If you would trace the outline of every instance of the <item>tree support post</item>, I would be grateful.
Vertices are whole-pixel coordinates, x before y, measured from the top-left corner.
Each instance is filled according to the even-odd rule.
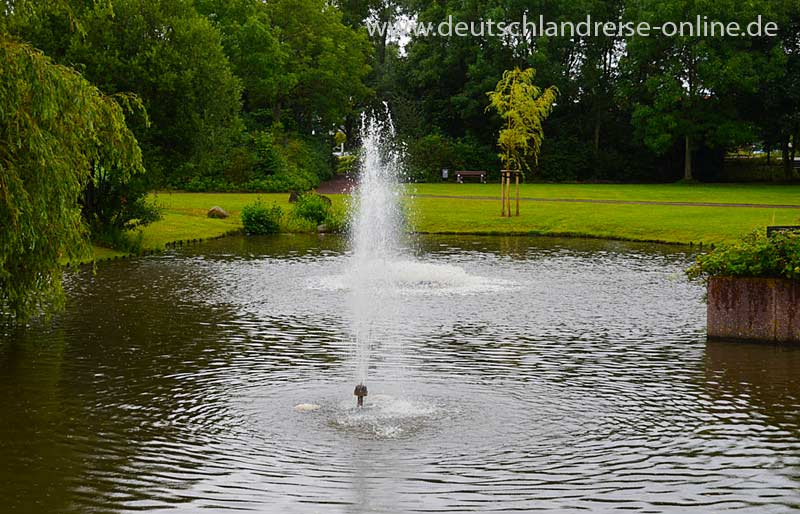
[[[507,174],[506,170],[501,170],[501,217],[505,217],[505,207],[506,203],[505,199],[506,195],[506,182]]]
[[[519,183],[520,171],[505,169],[501,171],[501,217],[512,216],[511,197],[511,191],[512,175],[514,176],[516,192],[516,210],[515,215],[519,217],[520,205],[520,194]]]

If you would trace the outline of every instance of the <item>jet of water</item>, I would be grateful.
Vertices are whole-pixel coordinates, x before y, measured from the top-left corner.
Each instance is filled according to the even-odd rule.
[[[399,179],[402,172],[402,150],[395,141],[395,130],[387,108],[383,114],[362,115],[361,135],[362,147],[359,165],[359,179],[354,195],[354,201],[350,219],[352,256],[350,273],[351,283],[351,306],[353,317],[353,329],[356,345],[356,379],[360,385],[366,381],[371,347],[380,342],[381,334],[386,335],[386,314],[381,308],[380,297],[386,286],[386,270],[388,265],[401,255],[401,240],[404,233],[400,200],[401,190]]]

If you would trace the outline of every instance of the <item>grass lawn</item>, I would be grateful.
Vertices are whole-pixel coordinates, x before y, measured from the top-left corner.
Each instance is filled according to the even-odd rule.
[[[156,251],[164,249],[168,244],[176,242],[209,239],[223,236],[241,230],[240,212],[243,206],[259,199],[268,204],[277,204],[283,207],[285,211],[289,211],[288,194],[191,193],[179,192],[159,192],[152,195],[163,210],[163,219],[142,229],[142,246],[145,251]],[[100,260],[123,256],[124,252],[119,252],[105,248],[94,246],[95,259]],[[207,217],[208,209],[217,205],[225,209],[231,216],[226,219],[213,219]]]
[[[481,233],[559,235],[681,243],[718,243],[735,239],[755,229],[774,224],[798,224],[800,220],[800,209],[696,207],[653,205],[627,205],[547,202],[522,202],[520,217],[500,218],[500,200],[472,200],[429,198],[414,198],[414,226],[417,231],[435,233]]]
[[[617,184],[539,184],[533,183],[520,185],[520,196],[530,198],[569,199],[590,199],[640,201],[723,203],[778,204],[785,205],[800,205],[800,186],[733,184],[686,184],[682,183],[664,184],[621,185]],[[409,186],[409,193],[454,196],[483,196],[500,197],[500,184],[481,184],[469,183],[465,184],[443,183],[441,184],[414,184]]]
[[[522,202],[520,218],[500,218],[498,200],[416,197],[405,200],[412,206],[412,230],[431,233],[564,235],[677,243],[717,243],[735,239],[753,230],[772,224],[800,224],[800,209],[711,207],[540,202]],[[159,250],[174,242],[215,238],[241,229],[240,213],[243,206],[260,198],[267,204],[276,203],[289,212],[288,194],[197,193],[161,192],[153,195],[163,208],[164,219],[143,229],[143,248],[148,251]],[[608,200],[686,202],[743,203],[800,205],[800,186],[738,185],[687,185],[681,184],[637,185],[524,184],[521,196],[530,198],[599,199]],[[498,196],[500,184],[416,184],[408,186],[408,193],[453,196]],[[205,214],[214,204],[223,207],[232,215],[226,220],[210,219]],[[95,247],[95,258],[102,259],[123,255],[112,250]],[[335,205],[341,207],[346,200],[344,195],[330,195]]]

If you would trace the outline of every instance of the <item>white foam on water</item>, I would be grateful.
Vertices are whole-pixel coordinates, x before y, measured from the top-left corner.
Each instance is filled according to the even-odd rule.
[[[302,403],[295,406],[294,410],[298,412],[307,412],[316,410],[320,409],[320,405],[316,404],[304,403]]]
[[[331,420],[331,424],[336,428],[352,432],[358,435],[381,439],[397,439],[414,433],[426,426],[431,419],[440,414],[439,408],[430,402],[400,398],[384,395],[374,395],[365,397],[365,407],[356,407],[350,402],[343,402],[339,404],[338,411]]]
[[[308,288],[332,291],[343,290],[352,290],[354,286],[367,287],[377,293],[416,295],[467,295],[503,291],[515,286],[514,282],[500,279],[492,279],[467,273],[463,268],[455,265],[400,259],[391,260],[364,262],[355,275],[351,272],[323,277],[309,282]]]

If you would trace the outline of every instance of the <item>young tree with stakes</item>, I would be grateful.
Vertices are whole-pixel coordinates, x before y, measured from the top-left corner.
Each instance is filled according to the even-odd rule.
[[[510,195],[511,176],[515,176],[516,186],[516,215],[519,216],[519,175],[530,169],[529,160],[533,159],[534,163],[538,165],[538,157],[544,136],[542,123],[549,116],[559,91],[553,86],[543,89],[534,84],[535,72],[533,68],[522,70],[516,68],[505,71],[495,90],[487,93],[491,103],[486,110],[495,109],[506,124],[499,132],[498,145],[503,151],[498,155],[505,168],[501,171],[501,216],[511,216]]]

